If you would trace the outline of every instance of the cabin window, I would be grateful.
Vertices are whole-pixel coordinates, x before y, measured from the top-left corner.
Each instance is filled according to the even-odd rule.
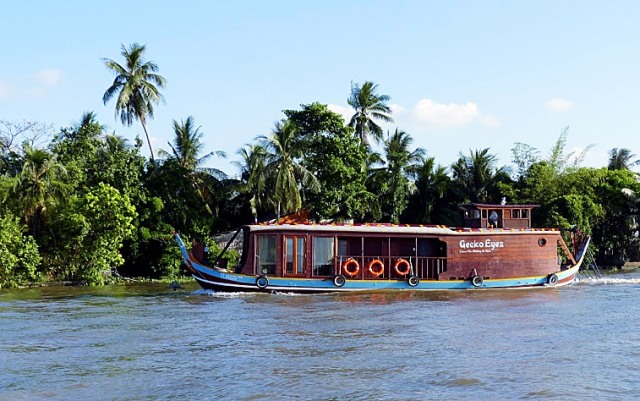
[[[482,218],[487,218],[487,211],[488,210],[484,209],[482,211]]]
[[[354,237],[352,238],[338,238],[338,255],[341,257],[360,257],[362,252],[362,237]]]
[[[261,235],[257,237],[258,241],[258,252],[257,259],[258,263],[257,270],[258,274],[270,274],[274,275],[276,272],[276,235]]]
[[[521,212],[521,217],[524,219],[528,219],[529,217],[529,210],[527,209],[522,209]]]
[[[519,219],[520,217],[520,210],[518,209],[515,209],[511,210],[511,218],[515,219]]]
[[[285,248],[286,256],[285,273],[289,275],[304,275],[305,247],[305,237],[285,237]]]
[[[334,252],[334,243],[335,241],[333,237],[315,237],[313,240],[313,276],[329,276],[333,274],[335,257]]]

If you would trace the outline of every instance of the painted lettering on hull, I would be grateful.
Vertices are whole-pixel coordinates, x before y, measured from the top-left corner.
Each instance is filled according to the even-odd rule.
[[[479,240],[469,240],[461,239],[459,243],[460,249],[460,254],[469,253],[490,253],[494,251],[499,248],[504,248],[504,241],[496,241],[492,239],[488,238],[487,239],[478,241]]]

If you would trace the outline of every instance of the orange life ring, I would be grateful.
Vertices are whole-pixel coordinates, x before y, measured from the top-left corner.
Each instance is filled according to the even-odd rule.
[[[346,274],[351,277],[357,275],[360,270],[360,267],[358,262],[353,258],[349,258],[343,263],[342,268],[345,274]]]
[[[403,258],[399,258],[401,259],[398,259],[394,266],[396,273],[403,276],[409,274],[411,270],[411,266],[409,262]]]
[[[378,259],[374,259],[369,263],[368,268],[369,272],[375,277],[378,277],[384,273],[384,263]],[[378,269],[374,271],[374,269],[377,265]]]

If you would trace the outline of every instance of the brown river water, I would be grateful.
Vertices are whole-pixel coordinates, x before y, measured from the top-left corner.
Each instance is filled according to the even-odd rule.
[[[212,294],[188,285],[174,292],[165,284],[96,287],[63,287],[0,291],[0,400],[475,400],[631,400],[640,398],[640,273],[628,273],[583,280],[565,288],[526,290],[469,290],[454,292],[386,292],[355,294],[298,295],[276,294]]]

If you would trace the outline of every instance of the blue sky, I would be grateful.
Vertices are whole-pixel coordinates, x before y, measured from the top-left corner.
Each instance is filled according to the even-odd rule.
[[[546,156],[565,126],[570,126],[566,150],[578,150],[592,144],[584,165],[598,167],[606,165],[608,151],[613,147],[626,148],[640,154],[640,29],[640,1],[401,1],[108,1],[3,1],[0,50],[0,120],[15,122],[34,120],[53,125],[56,129],[77,123],[84,111],[94,111],[102,125],[131,140],[143,132],[139,124],[124,128],[114,117],[114,102],[103,106],[102,95],[114,78],[100,60],[106,57],[121,62],[120,47],[135,42],[147,45],[147,59],[157,63],[168,84],[164,92],[166,104],[157,105],[155,119],[148,124],[155,148],[169,149],[167,142],[172,139],[172,121],[193,116],[203,132],[207,151],[224,150],[228,159],[210,162],[232,176],[238,172],[230,162],[236,158],[236,151],[259,135],[268,134],[283,110],[318,101],[347,116],[352,114],[346,103],[351,83],[376,82],[380,93],[390,95],[396,123],[384,128],[404,130],[440,164],[451,165],[461,152],[489,147],[502,164],[510,164],[514,142],[530,144]]]

